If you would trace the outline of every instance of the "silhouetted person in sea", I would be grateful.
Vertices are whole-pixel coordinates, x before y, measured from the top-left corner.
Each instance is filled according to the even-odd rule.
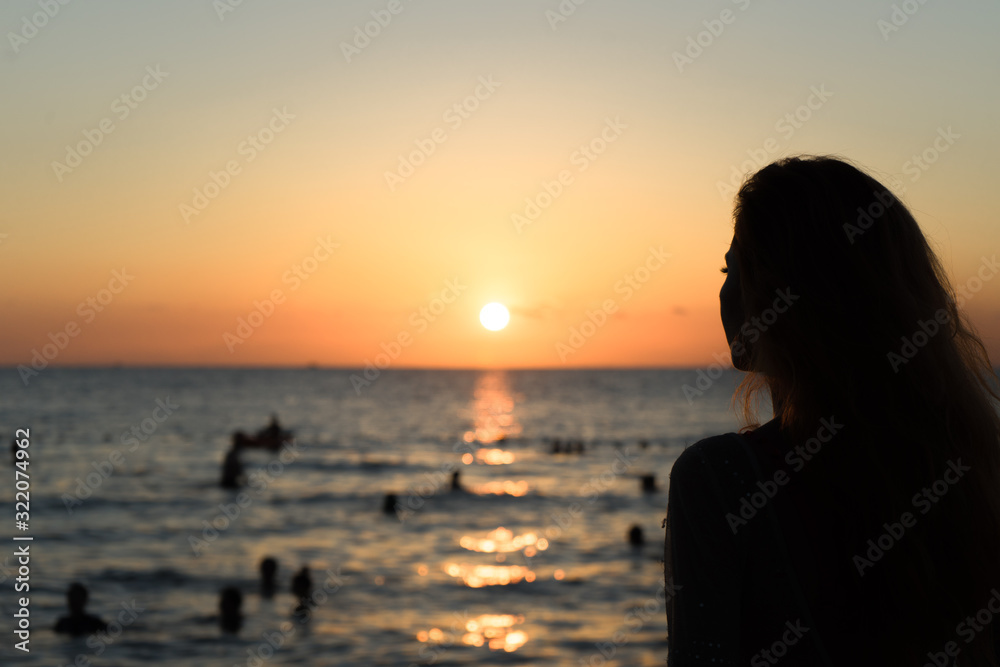
[[[453,492],[458,492],[464,490],[461,484],[459,471],[453,471],[450,484],[450,490]]]
[[[647,474],[640,477],[640,486],[643,493],[653,493],[657,491],[655,475]]]
[[[73,582],[67,590],[67,603],[69,614],[59,618],[55,627],[55,632],[78,636],[106,630],[108,624],[98,617],[85,613],[85,608],[88,598],[88,591],[81,583]]]
[[[283,430],[276,414],[272,414],[268,426],[263,429],[258,433],[258,437],[274,439],[280,438],[283,433]]]
[[[261,576],[261,595],[265,598],[272,598],[276,591],[276,577],[278,566],[276,559],[272,557],[266,557],[260,561],[259,569]]]
[[[644,537],[642,528],[637,525],[632,525],[629,530],[627,536],[629,544],[635,547],[641,547],[644,543]]]
[[[396,507],[398,500],[396,494],[392,493],[386,493],[383,499],[382,512],[386,514],[396,514]]]
[[[238,588],[230,586],[223,589],[220,594],[219,613],[219,621],[222,632],[230,634],[237,634],[242,626],[243,617],[241,612],[242,600],[242,595]]]
[[[220,484],[223,488],[234,489],[242,487],[245,483],[244,469],[240,457],[241,448],[239,442],[239,434],[233,434],[233,442],[226,454],[222,466],[222,470]]]
[[[740,386],[742,432],[705,438],[685,450],[675,462],[670,478],[665,561],[670,666],[717,664],[763,664],[782,654],[780,665],[953,665],[955,652],[961,665],[996,665],[997,622],[985,623],[983,610],[996,617],[1000,559],[1000,418],[994,408],[999,398],[989,382],[994,376],[985,349],[959,308],[964,304],[910,212],[884,185],[838,158],[786,158],[763,168],[744,183],[736,198],[734,231],[720,296],[721,319],[735,368],[747,372]],[[774,417],[761,427],[754,419],[754,405],[766,390]]]
[[[300,598],[307,597],[311,594],[312,588],[312,582],[310,570],[307,565],[303,565],[300,569],[294,576],[292,580],[291,587],[292,592],[295,596]]]
[[[293,578],[291,587],[293,595],[297,598],[300,607],[307,605],[312,592],[312,578],[308,566],[302,566],[302,568],[297,572]]]

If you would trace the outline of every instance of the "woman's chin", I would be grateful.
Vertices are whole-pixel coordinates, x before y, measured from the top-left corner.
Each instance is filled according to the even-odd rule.
[[[752,365],[750,355],[745,353],[741,355],[737,355],[736,353],[731,351],[731,360],[734,368],[741,371],[748,372],[752,370]]]

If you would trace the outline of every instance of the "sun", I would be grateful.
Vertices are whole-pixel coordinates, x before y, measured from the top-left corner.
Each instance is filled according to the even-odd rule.
[[[495,302],[484,305],[480,313],[480,321],[485,328],[492,331],[498,331],[505,328],[509,321],[510,317],[508,309],[502,304]]]

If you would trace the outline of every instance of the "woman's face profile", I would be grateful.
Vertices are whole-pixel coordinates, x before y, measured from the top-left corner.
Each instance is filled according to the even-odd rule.
[[[749,370],[745,366],[745,355],[737,346],[738,355],[733,349],[733,343],[740,329],[746,320],[742,300],[739,270],[735,257],[735,247],[736,243],[735,236],[725,257],[726,266],[723,270],[726,277],[719,294],[721,317],[727,342],[730,346],[731,355],[733,366],[740,370]]]

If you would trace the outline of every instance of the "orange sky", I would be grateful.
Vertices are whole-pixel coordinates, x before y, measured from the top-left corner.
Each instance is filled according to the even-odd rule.
[[[384,351],[397,367],[523,367],[708,365],[727,350],[718,315],[719,268],[731,236],[731,178],[779,157],[802,152],[842,154],[866,166],[910,204],[956,282],[963,285],[996,250],[1000,192],[992,182],[1000,143],[996,75],[1000,50],[988,29],[1000,16],[996,3],[927,4],[894,26],[892,2],[799,3],[789,8],[742,0],[716,3],[590,2],[563,16],[558,2],[461,3],[448,1],[390,2],[243,4],[222,12],[206,0],[165,3],[70,3],[32,32],[37,3],[15,0],[0,8],[6,40],[0,158],[0,277],[4,285],[0,364],[29,364],[37,351],[55,364],[363,365]],[[996,362],[1000,352],[1000,281],[987,281],[966,306]],[[478,323],[478,310],[491,300],[507,304],[513,316],[506,330],[490,333]],[[601,324],[568,353],[572,332],[591,320]],[[935,159],[921,168],[912,158],[922,153]]]

